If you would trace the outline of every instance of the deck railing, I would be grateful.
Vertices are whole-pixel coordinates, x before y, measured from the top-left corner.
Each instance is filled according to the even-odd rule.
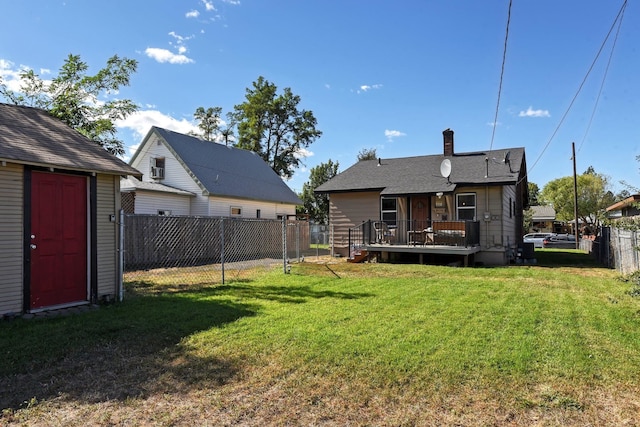
[[[359,250],[364,246],[377,245],[393,246],[398,245],[421,246],[431,245],[450,246],[475,246],[480,244],[480,223],[476,221],[443,221],[429,220],[425,221],[411,220],[403,220],[391,222],[368,220],[349,230],[349,243],[350,253]]]

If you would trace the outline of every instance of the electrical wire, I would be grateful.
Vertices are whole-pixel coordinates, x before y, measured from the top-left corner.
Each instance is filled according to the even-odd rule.
[[[568,115],[583,87],[588,77],[593,69],[616,25],[622,19],[628,0],[624,0],[622,5],[607,34],[589,68],[571,101],[558,124],[536,160],[528,170],[527,175],[539,162],[546,151]],[[527,178],[526,174],[518,183]]]
[[[507,20],[505,35],[501,68],[497,98],[497,101],[494,118],[491,138],[489,151],[491,151],[493,146],[497,124],[501,94],[505,65],[506,61],[507,47],[508,41],[511,16],[512,0],[510,0],[508,9]]]
[[[609,57],[603,76],[602,80],[596,100],[587,126],[584,134],[577,151],[579,153],[586,139],[591,127],[604,86],[608,73],[615,49],[617,42],[624,15],[624,10],[619,21],[614,40],[613,41],[612,46]]]

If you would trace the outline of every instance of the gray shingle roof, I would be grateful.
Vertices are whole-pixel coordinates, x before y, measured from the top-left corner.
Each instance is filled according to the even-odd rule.
[[[551,206],[536,205],[530,207],[532,211],[532,219],[541,221],[546,220],[555,220],[556,216],[555,209]]]
[[[212,195],[232,197],[300,205],[301,201],[297,196],[260,156],[253,152],[208,141],[195,137],[156,127],[152,127],[145,140],[155,133],[169,146],[183,166],[196,177],[204,191]]]
[[[449,192],[461,185],[490,184],[494,185],[505,184],[515,184],[519,178],[521,168],[526,168],[524,148],[497,149],[488,152],[459,153],[452,156],[434,155],[399,158],[360,161],[314,190],[320,193],[355,191],[380,191],[382,195],[405,195],[444,192]],[[451,161],[451,173],[449,179],[443,177],[440,172],[441,163],[445,158]],[[509,164],[502,161],[509,152]]]
[[[0,103],[0,160],[11,162],[36,166],[52,167],[63,169],[121,175],[141,176],[140,172],[70,127],[63,122],[53,117],[46,111],[41,109]]]

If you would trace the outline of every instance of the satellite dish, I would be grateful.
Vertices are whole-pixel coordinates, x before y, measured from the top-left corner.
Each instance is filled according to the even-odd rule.
[[[440,172],[443,177],[448,178],[450,177],[452,167],[451,166],[451,161],[448,159],[444,159],[441,163],[440,168]]]

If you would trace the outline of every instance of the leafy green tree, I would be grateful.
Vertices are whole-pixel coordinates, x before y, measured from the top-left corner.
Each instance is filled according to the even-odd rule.
[[[368,160],[373,160],[377,159],[377,153],[375,148],[368,149],[366,148],[362,148],[364,149],[360,150],[357,156],[357,160],[359,161]]]
[[[298,214],[305,214],[309,216],[309,219],[319,224],[327,224],[329,216],[329,202],[328,195],[324,194],[315,194],[313,190],[338,174],[339,163],[330,160],[311,169],[309,181],[303,184],[303,188],[300,197],[304,204],[302,207],[298,207]]]
[[[596,227],[604,217],[605,209],[615,201],[614,195],[609,189],[609,182],[606,176],[597,173],[590,167],[584,174],[577,176],[578,202],[578,218],[582,220],[584,225],[594,220]],[[567,221],[574,219],[574,183],[572,175],[551,181],[545,185],[540,194],[540,200],[544,203],[551,204],[555,209],[557,219]]]
[[[129,86],[131,75],[137,70],[137,60],[121,58],[116,55],[108,59],[106,66],[93,76],[87,75],[88,65],[77,55],[70,54],[66,59],[57,76],[49,82],[44,80],[32,70],[25,70],[20,73],[21,87],[19,92],[11,91],[4,83],[0,84],[0,93],[4,98],[17,105],[23,105],[41,108],[49,111],[53,115],[100,145],[108,151],[116,155],[124,154],[124,143],[116,137],[117,131],[114,122],[125,118],[137,110],[137,106],[129,99],[104,100],[112,93],[116,93],[124,86]]]
[[[277,174],[284,178],[291,178],[296,168],[301,164],[302,152],[312,143],[321,136],[322,132],[316,129],[317,121],[311,111],[299,109],[300,97],[293,94],[290,88],[285,88],[282,94],[278,95],[276,85],[260,76],[253,84],[253,88],[247,88],[244,102],[234,107],[234,117],[237,122],[238,138],[235,146],[256,152],[266,161]]]
[[[536,183],[530,182],[528,182],[529,202],[529,206],[535,206],[539,205],[539,199],[538,201],[540,191],[539,187]]]
[[[208,141],[213,141],[219,135],[222,110],[222,107],[210,107],[205,110],[204,107],[198,107],[194,113],[194,117],[198,122],[198,127],[202,133],[199,136]]]

